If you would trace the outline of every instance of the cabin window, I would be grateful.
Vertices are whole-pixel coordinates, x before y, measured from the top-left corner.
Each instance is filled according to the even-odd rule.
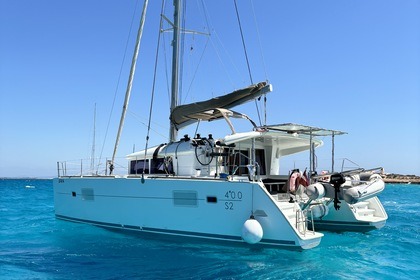
[[[259,165],[260,169],[260,175],[266,175],[266,170],[265,157],[265,153],[264,149],[256,149],[256,161]]]
[[[235,150],[234,155],[230,156],[229,161],[230,162],[229,167],[229,173],[231,174],[235,171],[236,171],[235,175],[248,175],[249,173],[247,166],[250,162],[249,150],[239,150],[241,151],[236,151]],[[264,149],[256,149],[255,152],[256,156],[255,161],[259,164],[260,170],[260,175],[265,175],[266,173],[265,153]]]
[[[246,167],[249,163],[249,154],[248,150],[235,150],[233,155],[230,156],[229,161],[229,174],[242,175],[247,175],[248,173],[248,168]]]
[[[149,170],[151,175],[152,174],[172,174],[173,172],[173,166],[172,161],[168,160],[166,160],[166,164],[164,158],[155,158],[157,159],[148,160],[150,159],[142,160],[135,160],[131,161],[130,166],[130,174],[142,174],[144,169],[144,174],[149,174]]]
[[[130,166],[130,174],[142,174],[143,172],[147,174],[149,173],[149,160],[147,159],[145,160],[135,160],[131,161]]]
[[[173,172],[173,168],[172,161],[170,160],[166,160],[166,163],[164,158],[157,158],[151,160],[151,173],[154,174],[172,174]]]

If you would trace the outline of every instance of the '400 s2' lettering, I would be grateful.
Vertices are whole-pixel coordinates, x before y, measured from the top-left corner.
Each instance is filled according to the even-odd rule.
[[[232,191],[230,190],[225,193],[225,198],[230,199],[237,199],[241,200],[242,198],[242,192],[240,191]]]
[[[243,197],[243,195],[241,191],[234,191],[230,190],[226,192],[224,196],[227,200],[233,200],[231,201],[226,201],[225,204],[225,210],[234,210],[234,202],[241,201]]]
[[[233,202],[225,202],[225,210],[234,210],[233,207],[234,206]]]

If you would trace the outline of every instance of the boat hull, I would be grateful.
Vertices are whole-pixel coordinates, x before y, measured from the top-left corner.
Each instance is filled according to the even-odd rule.
[[[335,210],[332,203],[329,204],[328,214],[319,218],[314,218],[315,230],[322,230],[338,232],[344,231],[365,232],[382,228],[386,223],[388,217],[381,203],[377,197],[373,197],[361,202],[354,204],[349,204],[345,201],[341,201],[339,210]]]
[[[143,180],[139,177],[127,177],[117,178],[112,176],[96,177],[65,177],[54,179],[54,197],[56,218],[111,228],[115,228],[146,233],[151,233],[244,243],[241,233],[244,222],[254,213],[254,217],[262,226],[264,233],[262,240],[256,245],[278,246],[290,248],[307,249],[317,246],[320,242],[322,237],[321,233],[312,233],[301,234],[280,209],[277,204],[266,191],[261,183],[242,181],[232,181],[216,179],[210,179],[147,177]]]
[[[323,220],[314,220],[316,230],[335,232],[343,232],[347,231],[352,232],[367,232],[378,229],[382,228],[386,223],[386,221],[374,222],[355,221],[353,222],[345,221]]]

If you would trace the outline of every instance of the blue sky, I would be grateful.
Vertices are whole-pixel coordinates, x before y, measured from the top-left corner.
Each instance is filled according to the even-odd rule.
[[[268,79],[275,89],[267,97],[267,123],[298,123],[345,131],[349,134],[336,138],[336,162],[346,158],[365,168],[383,166],[387,172],[420,175],[420,2],[416,0],[276,1],[238,0],[238,5],[254,82]],[[111,156],[123,100],[139,16],[139,6],[135,14],[134,30],[129,37],[130,26],[136,4],[136,0],[116,1],[60,1],[0,0],[0,177],[30,176],[41,177],[55,177],[57,161],[87,159],[91,155],[93,138],[93,111],[96,103],[96,157],[102,152],[102,158]],[[187,103],[222,94],[250,83],[232,1],[219,0],[205,3],[211,36],[188,36],[186,43],[185,68],[182,101]],[[135,149],[143,149],[148,114],[160,8],[160,1],[150,1],[133,93],[118,155],[122,157]],[[150,146],[166,141],[168,122],[166,113],[169,105],[167,90],[166,70],[162,66],[159,70],[153,118],[154,129],[151,133]],[[203,9],[199,8],[186,23],[187,27],[208,32],[202,18]],[[199,128],[202,134],[224,135],[227,131],[221,123],[210,123]],[[307,153],[285,160],[286,173],[291,164],[301,168],[307,167]],[[325,146],[318,151],[319,162],[329,159],[330,147],[329,139],[325,139]],[[254,102],[235,109],[257,119]],[[159,53],[161,62],[170,54],[169,45]],[[115,106],[108,131],[107,125],[115,93]],[[199,1],[189,1],[187,12],[196,7]],[[192,127],[184,133],[193,134],[196,127]],[[127,53],[123,63],[127,39],[128,43]],[[257,24],[251,10],[253,5]],[[169,43],[169,33],[164,39]]]

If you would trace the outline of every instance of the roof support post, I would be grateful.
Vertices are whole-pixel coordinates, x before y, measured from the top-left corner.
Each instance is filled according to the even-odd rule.
[[[310,154],[309,152],[310,156],[309,161],[310,166],[309,173],[311,177],[312,175],[313,170],[314,172],[313,161],[313,145],[312,145],[313,143],[312,138],[313,140],[312,130],[310,130],[309,138]]]
[[[332,163],[331,170],[332,174],[334,171],[334,167],[335,161],[334,163],[335,149],[335,145],[334,147],[335,143],[335,133],[333,130],[332,135]]]

